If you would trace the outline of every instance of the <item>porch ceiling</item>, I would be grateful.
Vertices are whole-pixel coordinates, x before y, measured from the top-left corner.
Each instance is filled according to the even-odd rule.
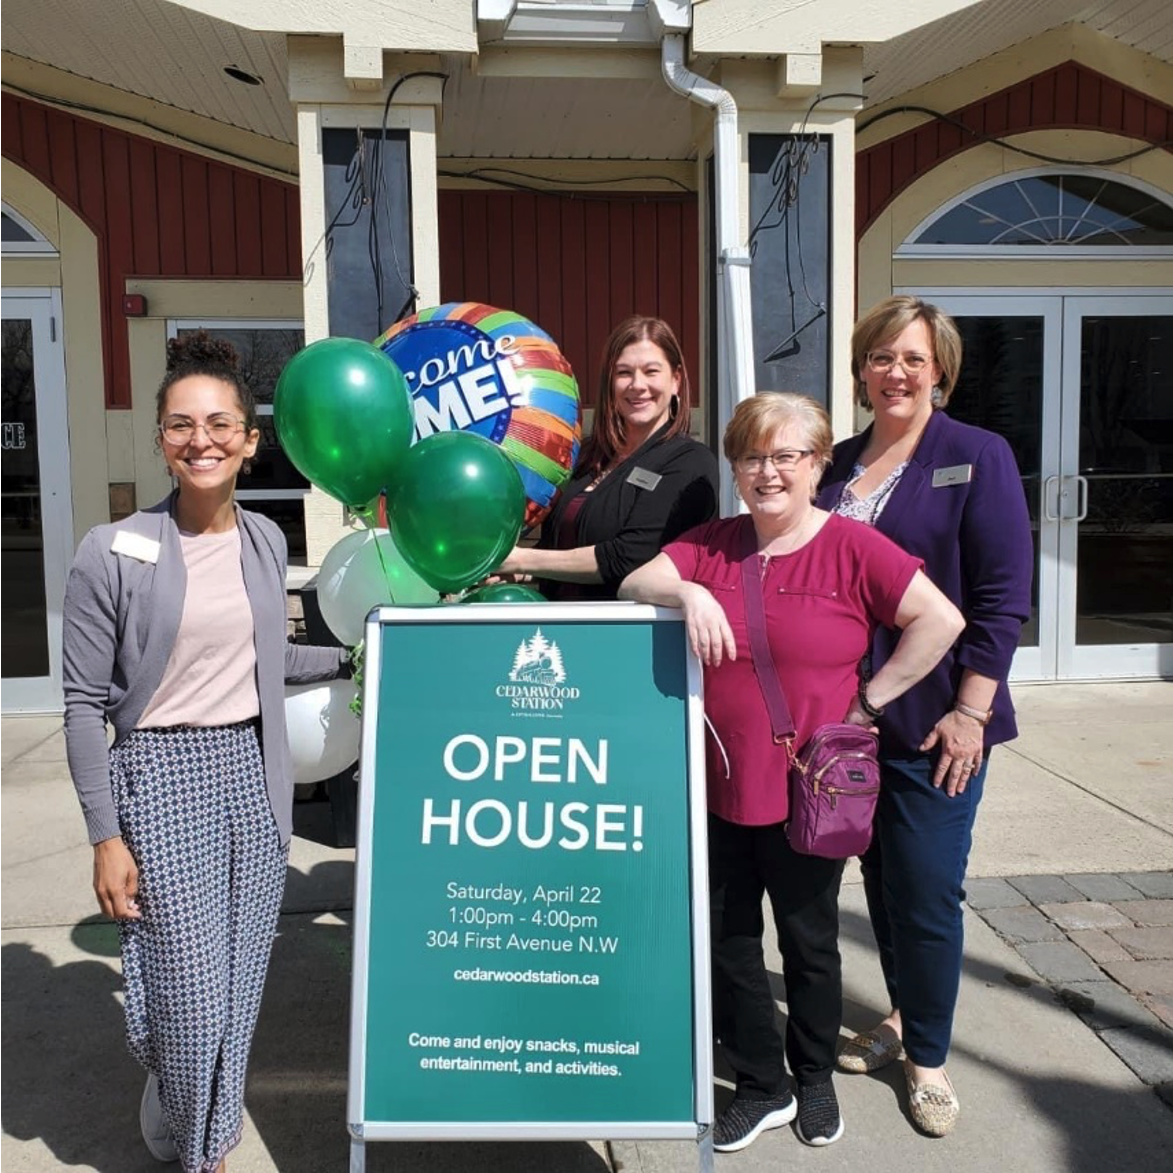
[[[864,47],[864,76],[874,75],[865,86],[868,107],[878,105],[945,75],[1054,28],[1076,23],[1166,62],[1173,62],[1173,5],[1167,0],[1032,0],[985,0],[889,41]]]
[[[165,0],[6,0],[3,6],[4,51],[282,142],[296,142],[295,112],[287,96],[286,42],[282,33],[258,33]],[[683,159],[690,153],[690,106],[655,78],[525,78],[478,75],[463,56],[450,55],[439,152],[443,157],[622,159]],[[874,106],[1052,28],[1076,22],[1167,62],[1173,61],[1173,4],[1160,0],[985,0],[891,41],[865,47],[868,106]],[[233,65],[263,79],[253,87],[227,77],[223,68]],[[515,128],[525,124],[524,147]]]
[[[614,159],[686,159],[692,151],[690,102],[671,91],[661,79],[520,78],[476,75],[459,57],[445,59],[450,75],[445,85],[443,122],[438,148],[443,157]],[[526,128],[524,137],[518,134],[519,125]]]
[[[4,51],[283,142],[296,142],[296,117],[287,95],[286,41],[284,34],[260,33],[209,17],[165,0],[5,0],[3,7],[3,45]],[[232,65],[262,79],[263,85],[249,85],[229,78],[222,70]]]
[[[4,0],[3,45],[7,52],[283,142],[296,142],[296,113],[287,96],[287,58],[284,34],[259,33],[203,15],[166,0]],[[690,151],[690,105],[657,79],[479,77],[460,54],[444,59],[450,78],[446,86],[439,154],[445,157],[619,159],[685,159]],[[263,79],[256,87],[231,79],[222,71],[231,64]],[[526,125],[524,140],[516,128]]]

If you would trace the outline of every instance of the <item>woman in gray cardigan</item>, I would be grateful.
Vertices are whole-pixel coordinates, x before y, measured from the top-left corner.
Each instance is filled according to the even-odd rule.
[[[119,921],[129,1049],[149,1072],[139,1113],[144,1140],[156,1159],[181,1162],[185,1173],[219,1173],[242,1132],[245,1071],[284,884],[292,815],[292,775],[284,724],[284,685],[333,678],[344,669],[345,652],[286,642],[285,541],[276,524],[235,505],[235,479],[260,440],[254,400],[239,376],[234,349],[201,333],[169,345],[168,372],[156,398],[161,449],[178,487],[166,500],[117,523],[96,527],[81,542],[68,582],[64,615],[65,728],[69,764],[94,849],[94,887],[103,912]],[[106,724],[114,726],[114,744],[107,750]]]

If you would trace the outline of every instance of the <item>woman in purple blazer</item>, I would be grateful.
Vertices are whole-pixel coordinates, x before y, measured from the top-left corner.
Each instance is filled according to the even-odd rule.
[[[1002,436],[952,420],[943,410],[958,378],[962,348],[957,327],[945,313],[915,297],[901,296],[883,300],[857,323],[852,337],[852,368],[859,404],[876,415],[866,432],[838,444],[820,491],[818,505],[872,525],[923,561],[927,575],[962,612],[968,624],[953,649],[923,681],[873,716],[880,728],[883,784],[873,845],[861,861],[869,910],[893,1010],[880,1024],[848,1041],[838,1060],[842,1071],[870,1072],[904,1055],[912,1119],[925,1133],[940,1137],[952,1129],[961,1108],[945,1069],[961,972],[963,879],[990,749],[1018,734],[1006,681],[1023,623],[1030,615],[1033,551],[1028,513],[1019,473],[1009,446]],[[879,629],[872,649],[873,671],[886,661],[899,634]]]

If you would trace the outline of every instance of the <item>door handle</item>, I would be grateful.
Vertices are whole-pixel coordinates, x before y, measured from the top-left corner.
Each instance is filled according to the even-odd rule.
[[[1057,486],[1059,480],[1059,476],[1048,476],[1043,483],[1042,498],[1043,514],[1045,521],[1056,521],[1060,520],[1058,514],[1052,511],[1050,507],[1051,493],[1052,487]]]
[[[1082,522],[1087,516],[1089,505],[1089,484],[1086,477],[1076,474],[1074,478],[1077,488],[1077,505],[1076,516],[1072,519],[1077,522]]]

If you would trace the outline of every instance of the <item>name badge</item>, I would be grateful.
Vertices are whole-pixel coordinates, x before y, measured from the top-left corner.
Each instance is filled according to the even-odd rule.
[[[147,563],[156,564],[160,554],[161,546],[159,542],[132,532],[118,530],[115,535],[111,548],[114,553],[125,555]]]
[[[627,482],[636,486],[650,491],[655,489],[662,479],[661,475],[637,466],[628,476]]]
[[[972,463],[935,469],[932,478],[932,488],[938,488],[967,483],[973,479],[973,468]]]

